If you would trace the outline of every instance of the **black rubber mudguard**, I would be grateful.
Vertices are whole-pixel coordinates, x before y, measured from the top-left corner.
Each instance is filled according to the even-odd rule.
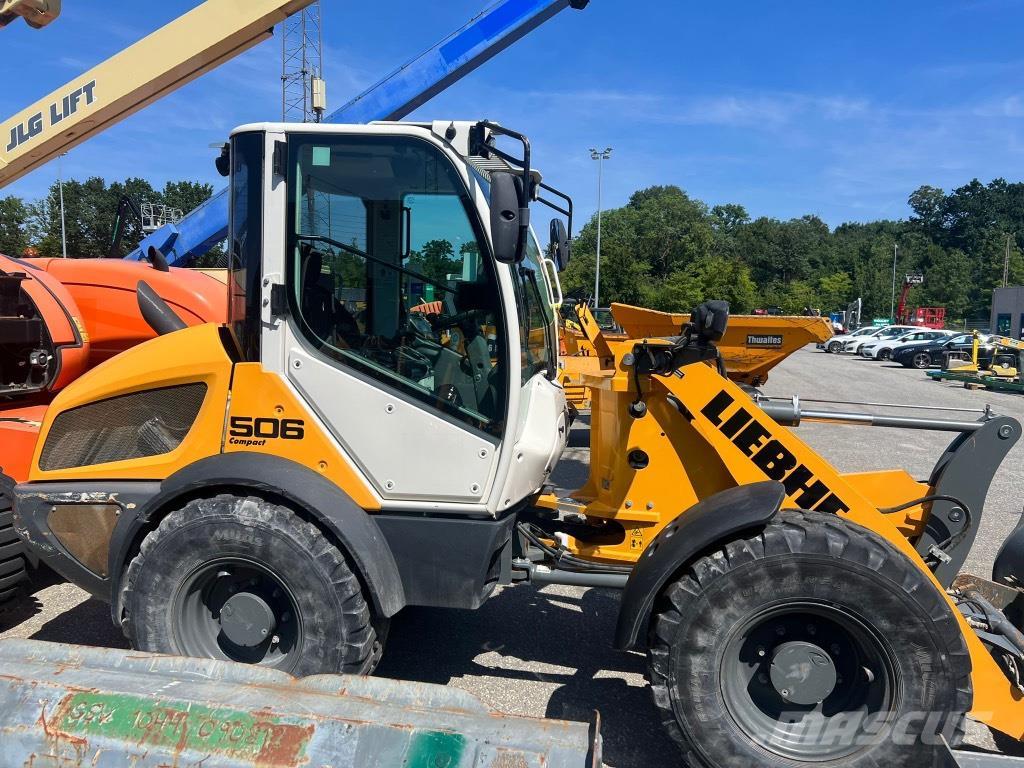
[[[634,568],[623,592],[614,646],[622,651],[637,648],[646,643],[646,630],[655,600],[666,584],[677,572],[701,553],[741,532],[762,527],[778,513],[786,494],[782,484],[774,481],[765,481],[735,487],[715,494],[701,501],[681,514],[661,531],[649,545]]]

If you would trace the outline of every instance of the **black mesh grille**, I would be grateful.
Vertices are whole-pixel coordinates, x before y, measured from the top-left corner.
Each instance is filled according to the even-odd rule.
[[[59,414],[50,429],[40,457],[40,467],[44,472],[159,455],[174,450],[183,440],[197,417],[207,390],[205,383],[194,383],[128,394],[85,405]]]

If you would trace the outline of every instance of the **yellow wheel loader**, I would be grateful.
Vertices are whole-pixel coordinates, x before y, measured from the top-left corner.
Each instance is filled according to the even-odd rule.
[[[500,584],[567,584],[621,589],[616,647],[646,652],[656,711],[693,766],[925,766],[958,738],[967,714],[1016,739],[1024,736],[1021,619],[1024,527],[1005,542],[991,579],[957,576],[981,522],[989,482],[1022,430],[1015,420],[989,414],[973,422],[804,411],[798,402],[767,400],[727,379],[716,344],[727,328],[728,307],[713,301],[697,309],[681,336],[609,341],[607,365],[586,378],[593,395],[590,478],[584,487],[562,499],[549,492],[549,477],[566,443],[570,420],[557,369],[558,271],[568,259],[569,233],[555,222],[549,259],[530,228],[529,215],[551,190],[533,167],[527,138],[494,122],[441,122],[356,125],[253,124],[235,130],[217,165],[230,179],[230,322],[186,327],[142,281],[139,307],[159,336],[93,369],[60,392],[45,413],[28,480],[13,489],[16,527],[46,563],[112,605],[112,617],[136,649],[263,664],[295,674],[372,671],[383,650],[389,619],[407,606],[479,607]],[[902,472],[841,473],[797,438],[791,426],[811,418],[950,432],[951,443],[924,480]]]

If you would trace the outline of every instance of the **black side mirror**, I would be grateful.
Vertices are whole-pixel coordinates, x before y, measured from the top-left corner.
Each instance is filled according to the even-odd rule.
[[[523,258],[525,242],[525,236],[529,226],[529,211],[524,202],[524,191],[521,177],[505,171],[496,171],[491,173],[490,200],[490,215],[491,233],[494,257],[500,263],[512,264],[519,263]]]
[[[230,144],[224,143],[221,148],[221,152],[215,160],[215,168],[222,177],[228,177],[230,173]]]
[[[563,221],[559,218],[553,218],[550,223],[549,232],[549,242],[553,251],[552,256],[554,262],[559,272],[563,271],[568,266],[571,255],[571,246],[567,231]]]

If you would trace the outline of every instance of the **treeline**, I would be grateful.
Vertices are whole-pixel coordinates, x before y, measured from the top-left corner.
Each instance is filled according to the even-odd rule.
[[[890,315],[894,245],[896,249],[897,294],[904,274],[923,273],[925,283],[910,290],[908,306],[944,306],[951,320],[988,317],[992,288],[1001,285],[1008,245],[1008,284],[1024,284],[1024,184],[997,179],[986,185],[976,180],[951,192],[924,185],[908,197],[912,214],[907,220],[844,224],[832,229],[812,214],[786,221],[765,217],[753,219],[740,204],[707,205],[674,186],[655,186],[635,192],[625,206],[602,213],[601,303],[624,302],[670,311],[686,311],[705,298],[726,298],[736,312],[775,307],[794,314],[808,307],[826,312],[841,308],[861,296],[866,318]],[[64,202],[68,255],[82,257],[107,256],[117,209],[122,196],[189,211],[211,197],[212,185],[183,181],[169,182],[160,190],[138,177],[110,183],[94,178],[64,181]],[[27,202],[15,197],[0,198],[0,252],[19,256],[31,248],[44,257],[61,255],[60,194],[55,182],[42,200]],[[565,289],[587,297],[593,292],[597,226],[594,216],[575,239],[573,259],[562,279]],[[416,256],[425,274],[448,273],[457,256],[446,241],[435,241]],[[143,235],[138,221],[127,218],[122,250],[133,247]]]
[[[91,177],[84,181],[66,180],[63,184],[65,223],[68,255],[74,257],[104,257],[108,255],[120,199],[126,194],[138,203],[162,204],[187,213],[211,197],[213,190],[212,185],[186,181],[167,182],[162,189],[155,189],[147,180],[134,178],[108,184],[101,177]],[[62,252],[60,194],[58,183],[53,183],[44,199],[28,202],[13,196],[0,198],[0,253],[19,256],[32,249],[41,256],[60,256]],[[134,247],[143,236],[140,222],[128,215],[122,238],[122,251]]]
[[[833,230],[813,214],[786,221],[765,217],[752,219],[743,206],[732,204],[709,206],[674,186],[655,186],[635,192],[626,206],[602,213],[601,278],[601,305],[617,301],[671,311],[686,311],[705,298],[727,298],[736,313],[777,306],[787,313],[799,313],[808,307],[826,312],[837,310],[861,296],[865,317],[888,317],[890,312],[894,251],[896,245],[897,298],[905,274],[924,274],[924,284],[910,290],[907,306],[945,306],[950,319],[988,317],[992,289],[1002,284],[1005,255],[1009,244],[1008,284],[1024,283],[1024,184],[995,180],[986,186],[976,180],[951,192],[924,185],[908,197],[913,214],[908,220],[842,224]],[[584,297],[593,294],[597,225],[596,216],[584,226],[574,243],[573,261],[561,278],[566,289]]]

